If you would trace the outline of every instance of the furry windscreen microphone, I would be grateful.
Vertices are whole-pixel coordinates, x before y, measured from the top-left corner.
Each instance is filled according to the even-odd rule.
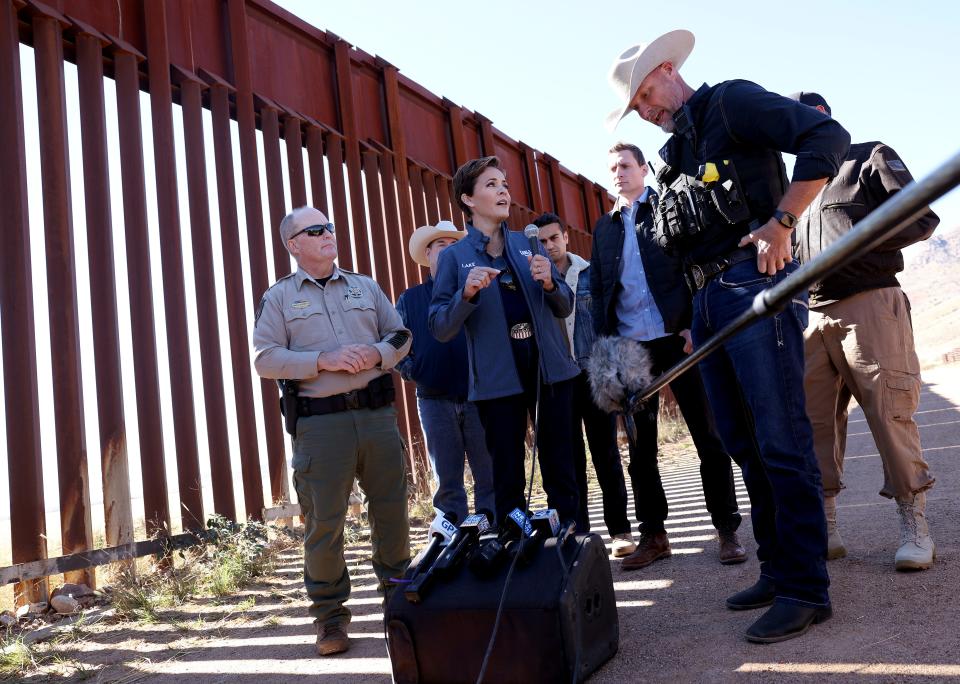
[[[649,384],[652,379],[652,364],[648,352],[639,342],[619,336],[598,337],[594,344],[587,364],[587,368],[594,401],[599,408],[610,413],[623,412],[627,398]]]

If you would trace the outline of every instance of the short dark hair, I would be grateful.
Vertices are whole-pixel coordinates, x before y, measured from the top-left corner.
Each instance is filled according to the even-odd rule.
[[[472,216],[472,211],[462,200],[462,195],[473,196],[476,180],[488,168],[502,169],[499,158],[495,156],[488,156],[468,161],[458,168],[453,178],[453,186],[454,198],[457,204],[466,215]]]
[[[639,147],[635,145],[621,141],[616,143],[608,152],[609,154],[620,152],[629,151],[633,153],[639,166],[643,166],[646,162],[643,154]]]
[[[822,106],[828,116],[832,116],[831,108],[823,96],[818,93],[810,91],[801,91],[796,93],[790,94],[789,98],[811,107]]]
[[[559,224],[561,231],[565,233],[567,229],[565,225],[558,215],[550,212],[545,212],[538,217],[532,222],[537,228],[541,228],[547,225],[554,223]]]

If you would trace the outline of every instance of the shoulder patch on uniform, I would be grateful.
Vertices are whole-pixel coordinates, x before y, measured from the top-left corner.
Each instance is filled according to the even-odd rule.
[[[892,159],[887,161],[887,166],[893,171],[906,172],[907,170],[904,164],[901,160],[897,159]]]
[[[266,293],[262,296],[255,313],[254,327],[256,327],[265,305],[266,301]]]

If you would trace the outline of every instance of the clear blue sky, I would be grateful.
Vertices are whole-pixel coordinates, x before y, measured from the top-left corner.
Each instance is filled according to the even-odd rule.
[[[608,186],[605,150],[618,139],[633,141],[653,158],[666,136],[633,115],[612,135],[603,128],[603,117],[617,104],[605,78],[610,64],[620,50],[678,27],[694,32],[698,43],[681,72],[692,86],[743,77],[782,94],[814,89],[824,95],[855,141],[882,140],[896,149],[916,177],[921,177],[960,149],[960,89],[955,87],[960,59],[960,3],[937,1],[898,2],[882,1],[725,2],[611,3],[562,0],[551,2],[443,2],[432,0],[416,2],[280,0],[280,5],[317,27],[330,30],[369,53],[382,56],[429,90],[489,117],[500,130],[558,158],[566,166]],[[960,190],[935,205],[946,228],[960,224]]]

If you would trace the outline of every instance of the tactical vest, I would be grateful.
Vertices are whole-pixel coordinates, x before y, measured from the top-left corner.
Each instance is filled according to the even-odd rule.
[[[724,122],[722,95],[730,81],[715,86],[706,103],[695,113],[685,106],[674,115],[676,131],[659,153],[666,164],[656,176],[662,187],[657,232],[662,246],[677,253],[690,263],[703,263],[723,256],[736,249],[740,238],[769,220],[785,192],[788,182],[782,156],[778,151],[741,140],[731,133]],[[681,221],[695,220],[696,225],[671,225],[667,212],[672,210],[686,212],[686,216],[673,215]],[[677,207],[670,207],[672,189]]]

